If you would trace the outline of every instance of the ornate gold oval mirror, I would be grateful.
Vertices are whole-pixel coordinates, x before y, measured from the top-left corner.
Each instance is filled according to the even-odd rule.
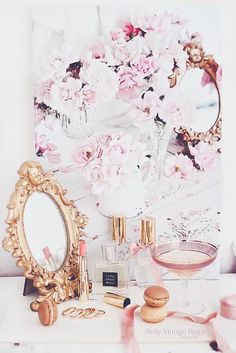
[[[87,224],[87,217],[79,212],[72,201],[65,199],[66,192],[56,180],[52,172],[44,173],[41,164],[33,161],[29,161],[22,164],[18,172],[19,178],[15,186],[15,190],[11,196],[8,206],[7,231],[8,235],[3,241],[3,248],[11,253],[16,259],[16,266],[24,268],[24,273],[25,277],[32,280],[34,286],[39,290],[39,296],[35,302],[31,303],[31,309],[37,311],[39,303],[46,298],[53,298],[57,304],[74,297],[78,284],[78,242],[79,238],[82,233],[81,229]]]
[[[185,141],[196,143],[202,140],[212,144],[220,140],[221,138],[221,99],[219,86],[217,80],[217,71],[219,70],[219,66],[214,59],[212,55],[206,55],[201,45],[197,43],[190,43],[186,45],[185,49],[188,55],[187,66],[187,71],[181,79],[180,84],[181,89],[187,94],[195,106],[195,113],[193,117],[191,127],[183,127],[174,130],[179,134],[179,137]],[[211,84],[205,85],[204,80]]]

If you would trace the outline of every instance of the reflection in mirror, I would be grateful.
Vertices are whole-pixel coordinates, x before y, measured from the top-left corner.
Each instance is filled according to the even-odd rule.
[[[202,79],[204,71],[200,69],[191,69],[193,70],[188,70],[182,79],[181,84],[181,88],[185,94],[189,95],[189,98],[193,103],[196,109],[193,118],[190,128],[194,131],[199,132],[205,132],[209,130],[215,123],[217,119],[219,108],[219,100],[218,93],[215,86],[212,84],[208,84],[203,87],[202,83]]]
[[[50,271],[56,271],[63,265],[67,250],[67,239],[65,223],[61,213],[58,207],[47,193],[35,192],[29,196],[25,205],[23,219],[26,239],[30,250],[33,257],[40,266]]]

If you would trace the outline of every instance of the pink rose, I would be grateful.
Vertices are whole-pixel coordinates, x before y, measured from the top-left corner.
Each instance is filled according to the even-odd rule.
[[[194,110],[194,106],[192,102],[186,97],[176,88],[172,88],[161,102],[159,112],[158,111],[159,118],[168,123],[172,126],[177,127],[182,126],[188,126],[190,122],[193,115]]]
[[[95,43],[88,48],[92,53],[92,58],[94,59],[98,59],[100,60],[105,59],[105,47],[103,42],[99,41],[96,43]]]
[[[99,144],[103,145],[108,146],[112,139],[112,136],[110,135],[101,135],[97,137],[97,140]]]
[[[129,103],[130,99],[136,98],[139,96],[140,92],[139,88],[144,85],[144,83],[143,79],[137,76],[130,67],[123,66],[119,69],[118,73],[119,77],[119,91],[118,96],[125,101]]]
[[[145,55],[141,54],[139,55],[138,55],[131,60],[130,65],[134,73],[141,77],[142,78],[152,75],[157,68],[157,67],[156,63],[153,57],[146,57]]]
[[[206,87],[204,86],[209,85],[211,90],[215,90],[215,85],[212,79],[209,74],[205,71],[203,71],[203,73],[201,83],[202,87]],[[222,80],[222,68],[223,67],[219,66],[216,73],[217,84],[220,85]]]
[[[86,110],[90,108],[90,107],[95,105],[96,103],[96,96],[97,98],[96,90],[92,87],[89,85],[85,85],[82,89],[81,91],[83,98],[84,109]]]
[[[87,69],[83,68],[81,71],[81,77],[84,83],[85,82],[92,87],[92,88],[96,93],[96,103],[99,104],[111,101],[115,96],[118,90],[118,78],[116,73],[109,67],[104,63],[97,60],[91,60]]]
[[[52,164],[60,163],[60,153],[56,152],[57,146],[50,142],[46,135],[43,134],[39,135],[36,132],[35,137],[35,151],[37,156],[39,157],[43,157],[47,159],[48,159],[49,163],[54,163]]]
[[[48,151],[45,156],[46,156],[47,160],[48,158],[49,163],[53,164],[57,164],[61,162],[60,153],[59,153],[55,151]]]
[[[159,106],[158,100],[158,96],[153,92],[147,91],[149,92],[146,92],[143,98],[139,98],[132,102],[134,106],[133,107],[130,111],[129,114],[135,121],[137,123],[144,123],[151,119],[154,120],[154,119],[157,115]]]
[[[46,117],[44,112],[40,109],[35,107],[34,110],[34,118],[35,126],[36,126],[41,123],[41,121],[45,119],[45,117]]]
[[[135,27],[139,28],[145,32],[152,31],[156,28],[158,23],[158,19],[156,15],[152,16],[136,16],[132,18],[132,23],[133,23]]]
[[[186,25],[187,25],[189,21],[183,16],[179,9],[177,9],[172,13],[170,14],[171,18],[171,23],[177,25],[181,27],[186,27]]]
[[[82,108],[83,106],[83,96],[81,92],[82,85],[82,81],[81,80],[70,77],[68,77],[67,80],[54,85],[53,90],[53,94],[55,102],[55,108],[61,113],[65,113],[63,114],[69,115]]]
[[[195,162],[199,165],[200,169],[205,171],[211,169],[214,165],[216,160],[216,156],[215,155],[211,149],[209,144],[207,142],[201,141],[194,147],[190,146],[189,147],[190,151],[193,156],[194,156],[195,160]]]
[[[114,63],[119,65],[120,63],[124,64],[128,64],[138,53],[140,50],[140,42],[138,39],[140,38],[137,38],[137,40],[130,41],[128,42],[124,42],[120,43],[120,42],[114,44],[113,48],[112,53],[114,57]]]
[[[167,158],[164,167],[164,171],[165,175],[169,177],[172,176],[179,179],[187,179],[190,177],[194,170],[193,164],[191,160],[190,160],[188,156],[181,154],[177,154]]]
[[[49,106],[51,106],[52,102],[52,88],[55,83],[56,82],[52,79],[51,78],[47,79],[37,82],[35,86],[35,95],[37,98],[37,102],[40,103],[42,102]]]
[[[48,140],[46,135],[45,134],[41,134],[35,133],[35,151],[38,156],[43,154],[43,153],[49,149],[48,144]]]
[[[99,151],[99,150],[96,138],[92,137],[90,137],[76,146],[76,147],[72,154],[72,158],[77,165],[81,168],[85,167],[88,163],[90,163],[93,159],[98,157]]]
[[[190,41],[195,43],[202,44],[202,41],[203,39],[201,34],[197,32],[193,32],[195,33],[192,33],[190,40]]]
[[[140,28],[136,28],[130,23],[126,23],[123,27],[123,29],[122,27],[124,34],[125,32],[125,39],[127,40],[131,39],[136,36],[140,34],[141,33],[141,29]]]
[[[115,29],[116,30],[110,32],[112,40],[115,41],[121,41],[119,40],[123,41],[125,38],[125,34],[123,30],[121,29],[123,28],[119,28]]]

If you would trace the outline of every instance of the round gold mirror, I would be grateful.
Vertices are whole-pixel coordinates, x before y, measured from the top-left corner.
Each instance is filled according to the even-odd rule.
[[[52,298],[57,303],[62,302],[74,297],[78,286],[78,241],[82,232],[81,229],[87,224],[87,217],[79,212],[72,201],[65,198],[66,190],[56,181],[52,172],[46,173],[43,170],[41,164],[33,161],[29,161],[22,164],[18,172],[19,178],[15,186],[15,190],[11,196],[8,206],[7,231],[7,236],[3,241],[3,248],[11,253],[16,259],[16,266],[24,268],[25,277],[33,281],[33,285],[39,290],[39,296],[35,302],[31,303],[31,309],[37,311],[40,302],[46,298]]]
[[[181,128],[175,130],[181,139],[194,143],[196,143],[202,140],[211,144],[213,144],[221,139],[221,98],[219,86],[217,80],[217,73],[220,69],[218,64],[215,61],[212,55],[206,55],[199,43],[190,43],[186,45],[185,49],[188,55],[187,66],[187,71],[181,79],[180,82],[180,87],[183,92],[188,95],[189,99],[195,105],[195,112],[193,115],[192,121],[189,127],[182,126]]]

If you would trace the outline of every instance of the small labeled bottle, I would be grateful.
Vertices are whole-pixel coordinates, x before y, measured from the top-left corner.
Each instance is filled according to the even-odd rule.
[[[95,294],[103,294],[109,291],[111,291],[122,294],[126,294],[128,287],[128,264],[125,260],[127,250],[125,244],[126,235],[125,224],[125,216],[119,216],[117,217],[113,217],[112,222],[112,240],[102,245],[102,253],[103,261],[100,263],[95,263],[94,268],[94,290]]]
[[[152,260],[148,246],[155,243],[156,237],[156,219],[153,217],[146,217],[141,219],[141,237],[139,243],[143,249],[139,250],[137,254],[134,257],[134,271],[137,284],[140,287],[147,287],[151,285],[156,283],[155,276],[153,272],[153,265]]]

